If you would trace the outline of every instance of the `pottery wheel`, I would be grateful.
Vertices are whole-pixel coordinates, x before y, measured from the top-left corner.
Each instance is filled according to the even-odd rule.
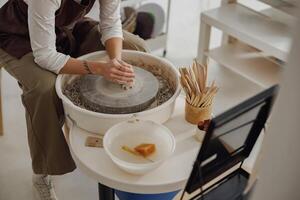
[[[83,101],[89,106],[93,108],[102,113],[121,114],[139,112],[145,109],[151,105],[155,99],[159,89],[159,83],[156,77],[151,73],[145,70],[138,67],[134,67],[135,75],[135,81],[133,87],[130,89],[124,90],[120,84],[115,83],[108,81],[104,78],[100,76],[94,75],[87,75],[83,77],[80,87],[80,94]]]

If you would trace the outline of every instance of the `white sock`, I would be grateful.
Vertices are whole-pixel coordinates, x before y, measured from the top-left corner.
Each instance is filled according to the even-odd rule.
[[[57,198],[53,187],[53,183],[52,183],[49,175],[38,174],[34,174],[32,175],[33,187],[34,188],[33,190],[35,194],[37,200],[49,200],[49,199],[53,200],[57,200]]]
[[[48,183],[50,178],[48,175],[42,174],[34,174],[33,172],[32,179],[33,182],[38,182],[42,180],[42,179],[47,180]]]

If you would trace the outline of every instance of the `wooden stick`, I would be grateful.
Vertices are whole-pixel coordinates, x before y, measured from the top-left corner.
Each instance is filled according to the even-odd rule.
[[[200,94],[200,88],[197,82],[196,76],[195,72],[196,73],[193,68],[190,68],[189,72],[190,70],[190,76],[191,74],[190,80],[191,80],[193,84],[195,89],[195,93],[198,94]]]
[[[205,93],[204,99],[203,99],[201,107],[205,107],[206,106],[208,101],[209,101],[210,96],[212,95],[213,89],[214,88],[209,88],[207,92],[208,93]]]
[[[207,107],[207,106],[211,105],[211,102],[214,96],[214,94],[213,96],[212,94],[208,96],[206,101],[203,105],[203,107]]]
[[[216,87],[212,87],[214,88],[210,89],[210,92],[208,93],[210,93],[206,101],[203,106],[208,106],[212,104],[212,100],[214,99],[216,92],[217,94],[218,88]]]
[[[186,86],[183,81],[183,80],[182,76],[180,79],[182,87],[186,95],[187,101],[190,102],[190,94],[187,87]]]
[[[207,97],[207,93],[205,93],[202,97],[201,101],[199,102],[199,106],[197,107],[203,107],[203,105],[206,101]]]
[[[205,84],[207,84],[208,71],[207,70],[207,65],[204,65],[205,81]]]
[[[205,77],[204,72],[202,67],[200,67],[201,82],[201,91],[204,92],[205,92],[206,85],[205,84]]]
[[[201,89],[201,79],[200,70],[196,62],[194,60],[194,64],[193,67],[194,65],[195,76],[198,87],[200,91],[199,90],[199,94],[200,96],[203,92]]]
[[[183,77],[183,81],[185,85],[188,89],[189,94],[191,95],[192,91],[192,89],[189,84],[187,80]]]
[[[200,107],[203,100],[204,95],[201,95],[199,99],[199,101],[198,101],[196,106],[199,107]]]
[[[197,95],[194,101],[194,106],[197,107],[199,100],[201,96],[198,95],[198,97]]]
[[[192,81],[191,80],[188,75],[185,75],[185,77],[187,81],[187,82],[190,87],[193,93],[194,91],[194,94],[196,90],[194,86]]]
[[[184,69],[180,69],[181,77],[181,83],[185,89],[187,100],[190,104],[192,101],[191,97],[192,89],[189,84],[186,78],[185,77],[184,72],[185,74]]]
[[[194,101],[196,97],[193,92],[191,95],[191,105],[195,104],[194,103]]]

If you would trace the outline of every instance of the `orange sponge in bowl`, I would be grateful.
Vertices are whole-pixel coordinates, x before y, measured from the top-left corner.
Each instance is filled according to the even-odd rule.
[[[146,157],[152,154],[156,151],[156,147],[155,144],[150,144],[144,143],[142,144],[141,144],[135,147],[134,150],[143,156]]]

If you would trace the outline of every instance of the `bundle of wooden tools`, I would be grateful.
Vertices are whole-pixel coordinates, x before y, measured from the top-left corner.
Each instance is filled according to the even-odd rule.
[[[211,112],[213,100],[215,96],[218,91],[218,87],[215,85],[215,81],[212,81],[211,85],[207,87],[207,66],[204,66],[195,60],[194,61],[192,67],[185,67],[179,69],[181,76],[180,78],[181,84],[186,94],[186,120],[191,123],[196,124],[202,121],[206,120],[211,117]]]

